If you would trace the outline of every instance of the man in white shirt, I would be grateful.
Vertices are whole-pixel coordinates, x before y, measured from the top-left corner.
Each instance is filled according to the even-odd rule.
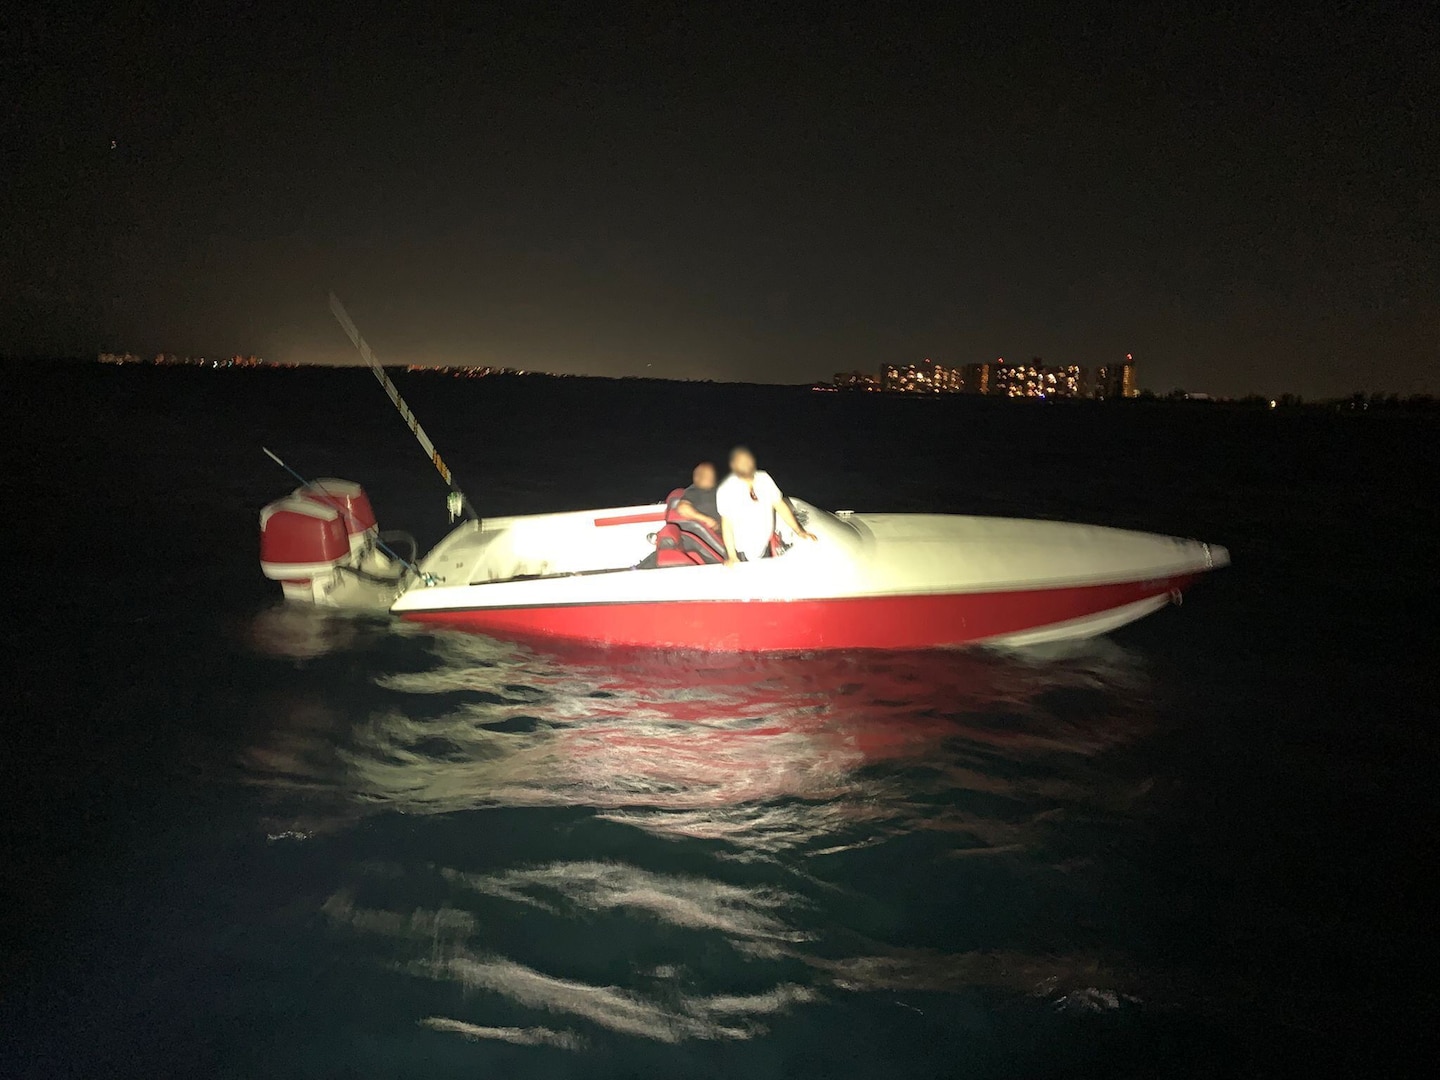
[[[768,554],[777,513],[799,538],[814,541],[816,537],[801,527],[777,485],[766,472],[757,470],[754,455],[744,446],[733,449],[729,459],[731,473],[716,491],[716,502],[720,515],[727,565],[758,559]]]

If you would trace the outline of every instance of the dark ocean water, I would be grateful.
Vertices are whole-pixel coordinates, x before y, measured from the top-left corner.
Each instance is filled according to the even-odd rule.
[[[292,485],[259,451],[266,444],[304,472],[363,481],[386,527],[409,528],[427,545],[444,532],[443,490],[371,378],[359,371],[260,373],[79,368],[11,372],[1,410],[10,435],[0,488],[12,527],[3,648],[7,662],[0,1075],[47,1077],[853,1076],[930,1077],[1397,1075],[1433,1052],[1437,995],[1429,966],[1437,751],[1436,424],[1423,419],[1146,406],[1073,407],[822,395],[782,389],[410,377],[403,388],[482,513],[533,512],[649,501],[683,481],[694,461],[748,440],[785,489],[824,506],[1067,518],[1197,537],[1230,546],[1235,563],[1174,607],[1110,637],[1063,651],[749,658],[558,652],[285,609],[256,566],[255,511]]]

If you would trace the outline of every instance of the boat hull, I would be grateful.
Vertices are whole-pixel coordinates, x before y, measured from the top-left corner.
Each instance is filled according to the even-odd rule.
[[[1198,575],[1188,574],[1129,582],[961,593],[757,600],[646,601],[568,604],[539,607],[493,607],[403,612],[406,619],[507,638],[561,640],[623,646],[710,651],[773,652],[856,649],[897,650],[963,646],[982,643],[1024,645],[1095,636],[1145,616],[1177,597]]]
[[[1226,549],[1169,536],[1064,522],[940,515],[829,514],[796,498],[796,512],[814,538],[796,537],[782,555],[737,564],[641,569],[627,565],[653,546],[665,507],[652,505],[489,520],[457,528],[422,561],[423,576],[402,593],[390,610],[405,619],[505,638],[690,651],[741,652],[805,652],[823,650],[911,650],[988,643],[1023,645],[1100,635],[1161,608],[1200,575],[1229,562]]]

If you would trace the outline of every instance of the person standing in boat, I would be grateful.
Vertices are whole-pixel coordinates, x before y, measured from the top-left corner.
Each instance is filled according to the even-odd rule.
[[[763,558],[769,554],[777,513],[799,538],[814,541],[816,537],[801,527],[780,490],[768,473],[757,469],[754,456],[748,448],[739,446],[732,450],[729,458],[730,474],[716,491],[716,502],[721,520],[721,532],[725,547],[726,565]]]
[[[700,462],[692,472],[692,484],[685,489],[675,509],[676,516],[695,522],[719,536],[720,531],[720,513],[717,506],[717,471],[712,462]]]

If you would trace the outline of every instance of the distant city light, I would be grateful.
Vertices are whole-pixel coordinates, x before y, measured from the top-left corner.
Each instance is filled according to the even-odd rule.
[[[98,363],[115,365],[190,366],[216,370],[230,368],[297,368],[303,365],[297,362],[272,362],[256,356],[237,354],[227,358],[216,358],[159,353],[148,359],[133,353],[100,352],[97,356]],[[498,366],[440,366],[412,364],[406,367],[407,372],[446,375],[456,378],[474,378],[492,375],[550,374],[554,377],[570,377],[563,374],[537,372]]]
[[[1125,361],[1087,371],[1078,365],[1045,365],[1038,357],[1029,363],[1006,364],[1002,357],[993,362],[948,366],[926,358],[918,363],[883,365],[877,376],[861,371],[840,372],[835,375],[829,388],[916,394],[951,394],[956,393],[1037,398],[1127,398],[1139,396],[1135,381],[1133,355],[1128,354]]]
[[[818,382],[809,388],[816,392],[856,391],[934,396],[956,394],[1029,399],[1040,401],[1087,399],[1101,401],[1139,397],[1132,354],[1126,354],[1126,360],[1087,369],[1073,364],[1060,365],[1046,364],[1037,357],[1026,363],[977,363],[948,366],[928,358],[916,363],[883,365],[877,374],[861,371],[839,372],[828,382]],[[1292,393],[1269,398],[1256,394],[1233,398],[1177,389],[1163,396],[1168,401],[1235,403],[1271,410],[1321,404],[1336,410],[1358,412],[1380,407],[1434,410],[1438,405],[1434,395],[1418,394],[1405,397],[1395,394],[1357,392],[1346,399],[1307,403]],[[241,353],[221,358],[160,353],[145,357],[135,353],[99,352],[95,357],[100,364],[200,368],[209,370],[246,369],[293,369],[308,366],[295,361],[277,362]],[[473,379],[490,376],[533,376],[543,378],[576,378],[572,375],[498,366],[451,366],[412,364],[405,368],[411,373]]]
[[[301,366],[296,362],[283,363],[268,361],[253,355],[236,354],[227,358],[213,358],[202,356],[184,356],[173,354],[159,353],[148,359],[133,353],[122,353],[100,352],[97,357],[99,363],[112,365],[147,364],[154,366],[187,366],[217,369],[237,367],[254,367],[293,368]]]

